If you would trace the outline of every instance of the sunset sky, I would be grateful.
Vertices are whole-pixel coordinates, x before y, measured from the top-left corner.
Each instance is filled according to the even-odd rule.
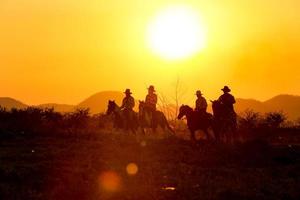
[[[225,85],[229,85],[233,89],[233,94],[237,97],[265,100],[279,94],[300,94],[300,0],[294,0],[183,0],[50,0],[0,0],[0,96],[7,96],[15,98],[29,104],[35,104],[53,102],[75,104],[97,92],[105,90],[115,90],[122,91],[130,87],[136,98],[143,98],[146,93],[146,89],[149,84],[154,84],[159,92],[169,96],[173,94],[175,79],[180,79],[186,92],[185,103],[189,103],[193,100],[196,89],[201,89],[207,99],[217,98],[221,93],[220,89]],[[161,10],[173,5],[190,7],[201,17],[202,27],[206,32],[205,48],[186,58],[171,60],[157,54],[150,48],[147,33],[150,24]]]

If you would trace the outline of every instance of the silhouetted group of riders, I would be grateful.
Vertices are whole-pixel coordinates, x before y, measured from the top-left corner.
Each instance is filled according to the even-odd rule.
[[[149,85],[151,86],[148,89],[148,93],[145,99],[144,104],[144,110],[148,115],[148,116],[151,121],[151,123],[153,123],[153,119],[156,111],[156,107],[158,99],[155,89],[153,85]],[[133,109],[135,105],[135,101],[133,97],[130,95],[132,94],[130,90],[131,89],[126,89],[124,93],[126,95],[123,100],[122,103],[121,109],[124,109],[125,117],[126,115],[127,119],[131,118],[132,112],[133,114]]]
[[[221,139],[225,137],[225,132],[235,132],[236,126],[236,114],[234,110],[235,99],[233,95],[230,94],[231,90],[227,85],[222,88],[223,94],[216,101],[212,101],[213,115],[207,112],[207,102],[200,90],[196,91],[197,98],[195,102],[195,108],[193,109],[188,106],[182,105],[179,110],[178,120],[185,116],[186,116],[188,127],[192,135],[192,139],[195,139],[195,131],[201,129],[209,136],[208,130],[210,127],[213,131],[216,139]],[[133,125],[138,123],[141,128],[151,128],[155,130],[158,126],[165,128],[171,129],[163,113],[157,110],[157,106],[158,98],[154,86],[150,85],[148,88],[148,93],[144,101],[139,101],[139,112],[135,113],[133,109],[135,105],[135,100],[130,89],[125,89],[125,96],[120,107],[118,107],[114,101],[109,101],[107,114],[113,113],[116,115],[115,122],[116,126],[128,130],[135,130],[137,126]]]

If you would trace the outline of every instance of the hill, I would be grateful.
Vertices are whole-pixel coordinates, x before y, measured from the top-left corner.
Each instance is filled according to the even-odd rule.
[[[246,110],[252,110],[258,112],[264,113],[269,111],[270,109],[266,107],[267,106],[263,104],[265,103],[254,99],[247,99],[237,98],[236,100],[236,104],[234,105],[235,109],[238,113],[244,112]]]
[[[9,110],[13,108],[22,109],[27,107],[27,105],[23,103],[22,102],[12,98],[8,97],[0,97],[0,106],[5,108]]]
[[[265,113],[268,112],[277,111],[281,111],[285,113],[290,120],[295,120],[300,118],[300,96],[290,95],[278,95],[268,100],[263,102],[251,99],[237,99],[237,104],[236,102],[235,108],[238,113],[245,111],[247,109],[251,109],[257,112]]]
[[[125,95],[121,92],[117,91],[102,91],[104,92],[99,92],[91,96],[80,103],[75,107],[78,108],[89,108],[91,113],[94,114],[106,111],[108,102],[110,100],[115,100],[118,105],[120,105],[124,96]]]

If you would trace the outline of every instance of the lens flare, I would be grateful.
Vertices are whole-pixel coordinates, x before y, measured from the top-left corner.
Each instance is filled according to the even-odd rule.
[[[104,172],[100,175],[99,180],[100,187],[106,191],[111,192],[115,192],[119,190],[120,188],[121,183],[121,179],[118,175],[118,174],[113,171],[107,171],[105,172]]]
[[[138,167],[135,163],[131,163],[127,165],[126,170],[129,175],[136,175],[138,171]]]

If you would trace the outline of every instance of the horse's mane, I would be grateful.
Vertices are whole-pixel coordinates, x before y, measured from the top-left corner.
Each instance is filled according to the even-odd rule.
[[[114,107],[114,111],[119,111],[120,110],[120,106],[113,100],[109,100],[109,105],[115,106]]]
[[[182,107],[189,110],[193,111],[193,108],[187,105],[183,105],[180,107]]]
[[[145,105],[145,101],[143,101],[139,100],[139,106],[143,105],[144,106]]]

